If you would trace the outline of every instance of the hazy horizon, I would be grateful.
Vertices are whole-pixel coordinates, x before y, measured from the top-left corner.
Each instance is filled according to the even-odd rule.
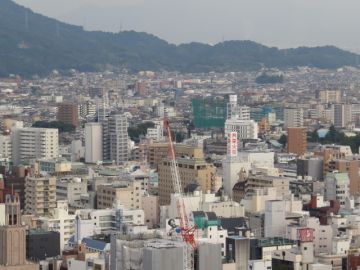
[[[360,8],[360,0],[348,0],[344,3],[336,0],[226,0],[221,2],[217,0],[145,0],[105,0],[99,1],[91,0],[16,0],[14,1],[44,15],[58,19],[65,22],[83,26],[87,30],[99,30],[115,32],[122,30],[131,30],[148,32],[175,44],[191,42],[201,42],[211,44],[217,43],[223,40],[252,40],[266,45],[284,48],[306,46],[334,45],[349,50],[360,52],[360,39],[357,35],[360,18],[357,13]]]

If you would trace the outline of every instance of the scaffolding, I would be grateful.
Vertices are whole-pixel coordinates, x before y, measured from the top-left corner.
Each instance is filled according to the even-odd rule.
[[[223,128],[227,117],[227,107],[228,99],[221,96],[214,96],[216,97],[196,98],[192,100],[193,122],[196,128]]]

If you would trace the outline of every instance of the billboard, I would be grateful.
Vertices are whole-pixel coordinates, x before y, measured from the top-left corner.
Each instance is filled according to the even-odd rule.
[[[236,157],[238,153],[238,147],[237,132],[230,132],[227,137],[227,155],[231,157]]]
[[[314,236],[314,230],[311,228],[300,228],[302,229],[298,229],[298,240],[301,242],[313,242]]]

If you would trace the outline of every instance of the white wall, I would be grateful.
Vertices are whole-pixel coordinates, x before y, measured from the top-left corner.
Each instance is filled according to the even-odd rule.
[[[102,127],[101,123],[89,123],[85,124],[85,162],[88,163],[96,163],[102,160],[103,159],[102,146]]]
[[[5,204],[0,204],[0,226],[6,225],[5,224]]]

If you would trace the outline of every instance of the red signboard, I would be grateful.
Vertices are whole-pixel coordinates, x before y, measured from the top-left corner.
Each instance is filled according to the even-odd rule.
[[[232,157],[236,157],[237,155],[237,148],[238,144],[237,137],[237,132],[231,132],[228,134],[227,143],[227,155]]]
[[[298,229],[298,240],[301,242],[313,242],[314,236],[314,230],[311,228],[301,228],[303,229]]]

